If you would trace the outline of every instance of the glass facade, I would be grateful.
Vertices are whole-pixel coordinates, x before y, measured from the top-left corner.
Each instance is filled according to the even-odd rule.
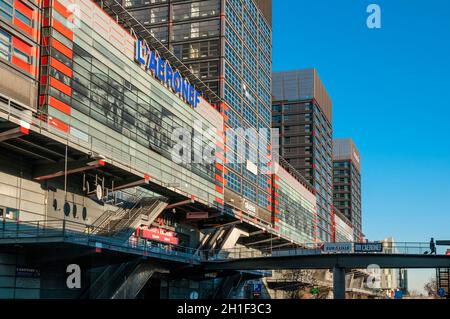
[[[333,163],[333,176],[334,198],[334,206],[340,210],[351,222],[354,227],[354,237],[355,241],[360,241],[362,237],[361,206],[361,177],[359,172],[350,160],[335,160]]]
[[[278,179],[276,183],[278,190],[278,214],[276,214],[275,224],[279,227],[278,231],[288,239],[296,243],[314,243],[315,234],[315,223],[314,223],[316,207],[316,200],[315,196],[285,170],[280,166],[277,171]]]
[[[333,141],[333,193],[334,207],[338,209],[351,223],[354,229],[354,237],[355,241],[362,241],[361,191],[360,156],[359,152],[351,138],[338,138]]]
[[[124,5],[140,22],[150,30],[161,28],[168,30],[168,34],[157,38],[162,42],[206,84],[222,98],[226,105],[223,111],[225,126],[236,131],[227,133],[227,158],[234,160],[226,164],[225,188],[230,190],[238,196],[242,196],[265,211],[260,215],[270,215],[270,208],[266,200],[270,193],[270,176],[264,173],[271,159],[265,142],[270,142],[270,132],[265,133],[265,139],[261,146],[240,128],[253,129],[258,133],[261,128],[269,132],[271,125],[271,28],[254,0],[233,0],[181,1],[177,0],[157,1],[131,1],[125,0]],[[240,153],[236,148],[241,141],[246,151]],[[158,12],[158,19],[152,20],[152,12]],[[256,170],[247,170],[248,165],[252,167],[256,166]]]
[[[220,115],[210,106],[204,103],[195,109],[192,108],[138,65],[134,60],[134,38],[91,2],[75,1],[85,12],[91,12],[81,22],[80,28],[73,32],[68,28],[68,23],[57,7],[44,9],[44,15],[53,21],[52,26],[45,26],[42,30],[47,45],[42,47],[41,68],[42,80],[41,90],[41,110],[48,115],[48,122],[62,134],[69,134],[81,143],[91,145],[108,158],[125,164],[149,175],[155,180],[174,185],[182,192],[190,194],[213,206],[217,198],[223,198],[222,194],[216,190],[216,162],[195,161],[194,152],[206,155],[205,150],[209,150],[209,156],[214,157],[216,152],[216,131],[221,128],[223,121]],[[173,134],[178,129],[183,129],[189,133],[189,143],[192,147],[188,162],[174,164],[173,153],[175,143],[179,143],[179,136]],[[195,138],[195,134],[201,134],[199,130],[206,130],[214,129],[214,134],[204,134],[202,139]]]
[[[323,87],[314,69],[274,73],[272,112],[272,126],[279,130],[280,135],[279,139],[280,155],[301,174],[305,177],[314,188],[317,199],[317,214],[316,233],[318,241],[334,241],[332,227],[332,205],[333,201],[332,170],[332,128],[331,119],[328,113],[331,111],[331,105],[320,105],[315,97],[315,88]],[[323,97],[322,101],[328,101],[329,97]]]

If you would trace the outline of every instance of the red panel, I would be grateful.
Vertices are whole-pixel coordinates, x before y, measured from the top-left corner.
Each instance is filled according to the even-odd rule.
[[[62,102],[55,98],[50,96],[49,99],[49,105],[68,115],[72,114],[71,113],[71,107],[65,103]]]
[[[72,78],[73,72],[71,69],[59,61],[54,58],[52,58],[50,62],[50,65],[67,76],[71,78]]]
[[[74,58],[73,57],[73,51],[65,46],[60,42],[53,38],[52,41],[52,47],[56,49],[70,59]]]
[[[13,47],[18,49],[26,54],[31,56],[32,52],[32,46],[31,46],[17,37],[14,36],[12,40]]]
[[[50,77],[50,85],[55,88],[67,95],[70,96],[72,95],[72,89],[68,86],[60,81],[52,77]]]
[[[11,61],[13,62],[11,63],[23,70],[30,74],[33,74],[34,76],[34,68],[29,64],[18,58],[14,56],[13,56]]]
[[[218,174],[216,174],[215,177],[216,181],[217,181],[221,183],[223,183],[223,177]]]
[[[34,29],[30,27],[31,26],[25,24],[25,23],[18,19],[14,17],[14,25],[23,30],[23,31],[31,36],[33,36],[33,31]]]
[[[67,19],[72,22],[73,20],[73,14],[64,6],[58,1],[56,0],[54,0],[53,4],[53,8],[59,13]]]
[[[223,193],[223,188],[217,185],[216,184],[215,189],[216,191],[220,193]]]
[[[51,117],[49,117],[48,123],[52,126],[66,133],[68,133],[69,129],[69,126],[65,123],[55,118]]]
[[[14,7],[31,20],[33,17],[33,9],[29,7],[19,0],[15,0],[14,3]]]
[[[73,32],[66,27],[61,23],[55,19],[53,19],[53,25],[54,29],[55,29],[67,38],[72,41],[73,41]]]
[[[48,63],[48,56],[42,56],[41,59],[41,66],[43,65],[47,65]]]
[[[51,1],[49,0],[42,0],[42,7],[45,8],[49,8],[51,5]]]

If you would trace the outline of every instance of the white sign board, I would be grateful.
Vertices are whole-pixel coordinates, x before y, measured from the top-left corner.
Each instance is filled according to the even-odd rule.
[[[353,247],[352,243],[325,243],[323,249],[324,253],[352,253]]]

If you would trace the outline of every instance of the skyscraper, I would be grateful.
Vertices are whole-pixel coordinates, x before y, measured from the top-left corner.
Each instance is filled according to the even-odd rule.
[[[280,139],[279,137],[280,154],[299,172],[310,182],[317,197],[316,240],[321,241],[334,241],[333,234],[331,230],[332,216],[332,102],[315,69],[306,69],[281,72],[274,72],[273,77],[272,100],[272,127],[279,129]]]
[[[184,64],[219,96],[224,103],[219,106],[224,116],[227,141],[227,163],[225,167],[225,206],[242,210],[250,218],[269,225],[272,221],[272,209],[270,201],[271,183],[270,176],[264,173],[271,160],[270,149],[259,147],[254,135],[237,130],[253,129],[257,132],[261,132],[261,128],[266,130],[265,138],[270,142],[271,114],[271,60],[272,56],[271,33],[271,0],[216,0],[194,1],[164,0],[124,0],[123,5],[132,15],[177,56]],[[239,142],[244,144],[244,152],[237,152]],[[234,131],[232,135],[230,129]]]
[[[359,152],[351,138],[341,138],[333,140],[333,198],[334,206],[342,212],[352,223],[354,230],[354,241],[362,241],[362,228],[361,205],[361,185],[360,162],[360,156]]]

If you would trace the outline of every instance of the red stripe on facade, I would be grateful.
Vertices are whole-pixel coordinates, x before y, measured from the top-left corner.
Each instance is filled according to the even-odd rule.
[[[30,19],[32,19],[33,15],[33,9],[29,7],[19,0],[15,0],[14,2],[14,6],[16,10],[20,11],[20,13],[21,13]]]
[[[217,185],[216,184],[215,189],[216,191],[220,193],[223,193],[223,188]]]
[[[20,20],[16,18],[14,18],[13,22],[15,26],[22,30],[29,35],[33,37],[34,36],[33,31],[34,29],[26,24]]]
[[[12,61],[12,64],[18,67],[24,71],[30,74],[33,74],[34,76],[34,69],[31,65],[20,59],[15,56],[12,56],[11,63]]]
[[[73,41],[73,32],[66,27],[61,23],[55,19],[53,19],[53,28],[63,35],[68,39],[71,41]]]
[[[14,36],[12,40],[13,47],[18,49],[26,54],[31,56],[32,54],[32,49],[33,47],[20,39]]]
[[[72,78],[73,72],[71,69],[59,61],[54,58],[51,58],[50,63],[50,65],[67,76],[71,78]]]
[[[62,112],[68,115],[71,115],[71,107],[55,98],[50,96],[49,99],[49,105]]]
[[[53,38],[51,42],[52,42],[52,47],[59,51],[59,52],[63,54],[70,59],[74,58],[73,57],[73,52],[72,50],[68,48],[60,42]]]
[[[223,183],[223,177],[218,174],[216,174],[215,177],[216,181],[217,181],[221,183]]]
[[[72,88],[67,85],[56,79],[57,78],[50,77],[50,85],[56,89],[69,96],[72,96]]]
[[[69,126],[65,123],[55,118],[51,117],[49,117],[48,123],[52,126],[66,133],[68,133],[69,129]]]
[[[72,12],[71,12],[57,0],[54,0],[53,3],[53,8],[59,13],[63,16],[69,21],[73,22],[73,16]]]

